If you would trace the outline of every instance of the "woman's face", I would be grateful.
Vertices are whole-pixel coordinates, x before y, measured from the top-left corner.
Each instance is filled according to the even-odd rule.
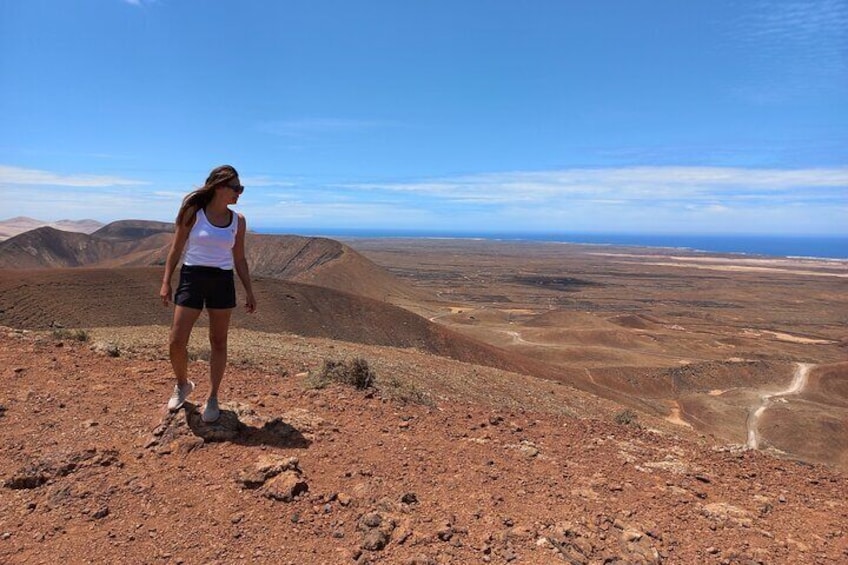
[[[222,191],[227,198],[227,204],[237,204],[239,198],[244,190],[244,186],[242,186],[238,177],[235,177],[221,186],[220,191]]]

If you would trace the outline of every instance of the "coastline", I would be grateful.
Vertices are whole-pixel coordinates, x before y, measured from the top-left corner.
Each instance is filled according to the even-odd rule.
[[[256,233],[267,234],[277,234],[290,233],[299,235],[353,240],[362,239],[396,239],[482,241],[514,243],[546,243],[581,246],[618,247],[622,248],[663,250],[667,252],[712,255],[728,255],[733,257],[762,260],[767,259],[781,259],[805,261],[822,261],[840,263],[848,261],[848,236],[799,236],[795,237],[754,235],[689,235],[641,234],[523,233],[504,233],[500,232],[482,233],[454,233],[418,230],[315,229],[266,228],[255,228]]]

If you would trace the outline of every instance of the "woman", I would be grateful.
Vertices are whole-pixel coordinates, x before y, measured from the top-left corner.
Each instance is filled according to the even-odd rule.
[[[232,310],[236,305],[236,299],[233,269],[237,273],[246,293],[245,309],[252,314],[256,307],[245,252],[246,221],[242,214],[235,213],[228,208],[235,204],[245,188],[240,184],[237,171],[231,166],[225,165],[212,170],[203,187],[190,193],[184,198],[176,219],[176,230],[167,259],[160,295],[166,307],[170,304],[172,293],[171,278],[181,258],[183,265],[180,271],[179,285],[173,299],[176,306],[169,341],[170,359],[177,381],[168,405],[170,411],[178,410],[195,387],[187,375],[188,363],[187,346],[192,329],[205,305],[209,318],[209,337],[211,350],[210,367],[211,388],[202,413],[203,422],[216,422],[220,415],[217,397],[227,361],[227,336]]]

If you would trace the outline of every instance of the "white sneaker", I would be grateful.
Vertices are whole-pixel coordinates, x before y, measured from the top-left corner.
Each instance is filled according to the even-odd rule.
[[[171,411],[177,411],[182,407],[187,397],[195,389],[195,385],[192,381],[188,381],[181,386],[179,385],[175,385],[173,393],[168,402],[168,409]]]
[[[201,418],[204,423],[214,423],[220,418],[220,412],[217,397],[209,397],[205,405]]]

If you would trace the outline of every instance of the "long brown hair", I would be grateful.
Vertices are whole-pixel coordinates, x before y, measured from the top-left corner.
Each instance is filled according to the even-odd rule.
[[[206,180],[204,186],[188,194],[183,200],[176,218],[176,223],[187,225],[191,223],[194,219],[194,213],[199,209],[204,209],[211,201],[214,196],[215,189],[222,184],[237,177],[238,173],[235,168],[230,165],[222,165],[212,170]],[[189,208],[194,208],[193,213],[189,215],[188,212]]]

